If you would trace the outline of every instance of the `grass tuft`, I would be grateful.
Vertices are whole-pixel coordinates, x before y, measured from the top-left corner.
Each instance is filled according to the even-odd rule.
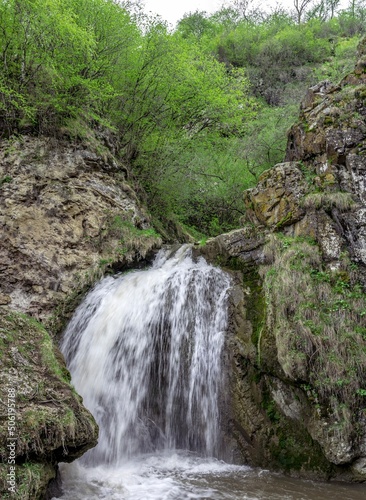
[[[306,196],[303,201],[303,207],[309,209],[309,208],[318,209],[322,208],[326,210],[330,210],[333,208],[337,208],[340,212],[345,212],[353,208],[355,204],[351,193],[338,191],[340,192],[323,192],[311,193]]]

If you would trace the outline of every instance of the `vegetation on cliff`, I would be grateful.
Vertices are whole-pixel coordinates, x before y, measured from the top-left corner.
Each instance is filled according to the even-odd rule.
[[[145,190],[150,208],[160,219],[172,217],[211,236],[236,226],[244,210],[241,192],[255,183],[259,173],[283,159],[286,132],[297,112],[297,102],[307,86],[325,77],[337,80],[351,68],[357,41],[364,28],[365,9],[362,2],[356,2],[337,14],[328,2],[293,17],[280,6],[269,14],[247,8],[251,2],[234,2],[210,16],[198,11],[184,16],[173,33],[160,18],[150,18],[129,8],[129,3],[111,0],[1,0],[0,5],[0,123],[3,137],[18,133],[57,135],[98,145],[100,139],[115,147],[122,161],[133,171],[136,181]]]
[[[253,463],[294,471],[317,471],[329,477],[343,475],[344,479],[365,481],[365,385],[366,347],[365,326],[366,304],[365,285],[366,281],[365,154],[366,129],[365,124],[365,39],[358,45],[358,59],[354,69],[337,84],[322,82],[310,88],[300,103],[300,117],[289,131],[286,160],[261,174],[256,186],[246,191],[244,197],[246,212],[242,228],[208,241],[203,252],[208,257],[243,273],[242,282],[243,295],[242,303],[234,296],[233,328],[235,332],[233,402],[235,426],[234,433],[243,456]]]
[[[322,261],[320,252],[316,242],[309,239],[273,236],[265,248],[266,258],[271,264],[262,270],[265,277],[264,288],[267,299],[267,330],[276,337],[277,356],[286,377],[301,384],[318,406],[318,412],[324,411],[328,417],[332,416],[337,425],[342,432],[358,434],[359,421],[363,418],[366,390],[366,297],[358,280],[358,266],[350,261],[346,252],[342,254],[339,267],[335,270],[330,270]]]

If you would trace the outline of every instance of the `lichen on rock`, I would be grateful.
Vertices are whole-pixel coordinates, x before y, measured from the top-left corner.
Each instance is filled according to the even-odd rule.
[[[246,207],[246,216],[252,222],[262,224],[270,228],[274,228],[278,229],[284,226],[290,225],[299,220],[303,217],[304,211],[299,202],[305,194],[307,190],[306,180],[298,164],[289,162],[288,163],[278,164],[272,169],[263,173],[259,178],[259,182],[255,188],[248,190],[244,193],[244,199]]]

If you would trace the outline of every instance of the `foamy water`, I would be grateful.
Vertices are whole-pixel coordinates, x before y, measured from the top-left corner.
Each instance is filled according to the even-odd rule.
[[[62,500],[87,500],[107,499],[114,500],[327,500],[364,500],[366,496],[366,487],[362,485],[350,485],[343,483],[330,483],[307,481],[289,478],[264,470],[228,464],[218,460],[200,457],[191,453],[180,451],[173,453],[158,453],[140,456],[116,467],[108,466],[86,467],[78,462],[70,464],[62,464],[61,469],[65,491]]]
[[[74,315],[65,334],[62,348],[76,389],[83,397],[85,406],[93,413],[100,427],[99,444],[74,463],[60,465],[64,491],[63,500],[194,500],[235,500],[253,499],[365,500],[366,487],[354,485],[316,483],[285,478],[262,470],[228,464],[212,457],[220,457],[220,403],[224,399],[226,376],[223,371],[222,358],[227,320],[227,302],[230,280],[226,274],[202,260],[193,260],[189,247],[185,246],[172,254],[161,252],[150,269],[104,279],[90,293]]]

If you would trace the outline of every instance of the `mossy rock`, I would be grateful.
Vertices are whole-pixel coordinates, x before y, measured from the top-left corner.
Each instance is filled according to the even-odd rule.
[[[1,498],[5,500],[7,499],[28,500],[45,500],[46,494],[49,483],[55,478],[55,470],[53,466],[49,464],[25,462],[27,463],[14,465],[11,470],[8,464],[0,464],[0,484]]]
[[[39,492],[28,498],[39,498],[46,484],[55,474],[55,467],[59,461],[68,462],[77,458],[90,448],[96,445],[98,429],[93,417],[83,405],[81,400],[70,384],[70,375],[65,365],[62,355],[42,325],[30,317],[4,308],[0,310],[0,398],[5,406],[0,424],[0,456],[3,470],[15,465],[16,489],[18,493],[24,488],[25,494],[16,498],[27,498],[26,493],[32,488],[23,486],[27,483],[34,485],[39,484]],[[7,494],[8,489],[4,488],[2,495]]]

